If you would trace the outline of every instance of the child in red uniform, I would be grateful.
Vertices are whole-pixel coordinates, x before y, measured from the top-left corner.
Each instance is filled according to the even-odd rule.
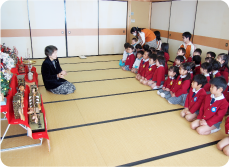
[[[175,60],[174,64],[172,65],[175,66],[180,67],[180,66],[184,61],[184,57],[179,55],[178,55]]]
[[[173,85],[171,89],[170,94],[166,95],[165,97],[171,105],[172,104],[179,104],[183,106],[184,106],[185,100],[188,93],[187,90],[189,89],[190,85],[190,72],[189,74],[191,67],[190,69],[189,63],[182,63],[179,70],[180,75],[178,77]]]
[[[165,67],[164,69],[165,62],[165,58],[161,56],[159,56],[158,58],[157,56],[156,63],[157,68],[156,70],[153,76],[152,82],[151,80],[150,82],[149,80],[148,85],[151,86],[151,89],[158,89],[162,88],[163,85],[165,80]]]
[[[177,52],[177,56],[183,56],[184,59],[182,63],[186,62],[186,56],[185,58],[186,50],[183,48],[179,48]],[[175,66],[176,65],[174,60],[173,66]],[[175,58],[175,60],[176,60],[176,59]]]
[[[195,64],[195,70],[194,75],[200,74],[200,68],[201,66],[200,65],[201,61],[201,57],[198,55],[193,57],[193,61]]]
[[[126,59],[125,66],[121,68],[125,71],[131,71],[133,65],[135,61],[135,57],[133,53],[134,47],[131,45],[129,45],[128,48],[127,53],[128,51],[128,55]]]
[[[213,78],[221,76],[220,72],[217,70],[219,70],[221,66],[219,62],[215,60],[213,60],[211,64],[212,66],[212,72]]]
[[[168,78],[165,82],[162,88],[163,89],[158,90],[157,93],[159,95],[164,98],[166,96],[164,95],[170,94],[170,90],[178,76],[179,76],[179,67],[173,66],[172,65],[169,69],[168,74]]]
[[[152,52],[148,50],[144,52],[143,58],[140,63],[139,69],[138,70],[138,74],[136,76],[137,81],[138,80],[142,79],[142,76],[144,76],[145,72],[146,65],[147,67],[149,63],[148,60],[149,62],[149,58],[148,58],[150,53]]]
[[[193,82],[192,80],[191,88],[188,95],[187,96],[184,107],[186,108],[181,112],[181,117],[186,117],[184,118],[190,122],[194,120],[197,116],[201,105],[206,95],[206,93],[203,87],[207,82],[207,80],[205,76],[201,74],[195,76]]]
[[[210,58],[215,59],[216,55],[214,52],[210,51],[208,53],[207,51],[206,57],[212,57]]]
[[[140,79],[140,83],[145,84],[143,85],[148,85],[148,82],[151,81],[152,81],[152,79],[157,67],[156,65],[156,61],[157,55],[155,54],[150,54],[149,57],[149,65],[146,67],[145,72],[144,78]]]
[[[167,63],[170,58],[168,51],[169,49],[169,44],[167,43],[162,43],[161,46],[161,51],[165,52],[164,53],[164,56],[166,61],[166,65]]]
[[[132,72],[136,74],[138,73],[139,66],[143,56],[144,52],[142,51],[138,51],[137,54],[137,58],[136,58],[132,68],[131,71]]]
[[[219,142],[217,144],[217,148],[222,151],[223,151],[225,155],[229,156],[229,136],[226,137]],[[225,133],[228,134],[229,134],[229,116],[227,116],[225,123]]]
[[[200,73],[204,75],[207,79],[207,83],[204,85],[203,89],[205,90],[207,94],[210,94],[210,88],[211,86],[209,82],[210,82],[210,77],[212,69],[212,67],[210,63],[204,62],[206,63],[201,64]]]
[[[195,130],[200,134],[203,135],[207,135],[211,133],[218,132],[216,131],[220,130],[220,126],[221,122],[227,111],[228,107],[228,103],[222,93],[226,88],[227,84],[224,78],[222,77],[217,77],[210,80],[211,87],[210,90],[211,94],[207,95],[203,101],[199,111],[199,113],[196,120],[191,123],[191,128]]]
[[[164,54],[165,56],[164,51],[158,51],[157,53],[157,57],[159,57],[160,56],[165,58],[164,56]],[[168,66],[166,62],[166,59],[165,60],[165,67],[164,65],[165,71],[165,76],[169,75],[168,74]]]
[[[228,68],[229,70],[228,63],[228,55],[224,53],[222,53],[217,56],[217,61],[221,64],[221,68],[219,70],[221,75],[225,78],[226,82],[228,82]]]

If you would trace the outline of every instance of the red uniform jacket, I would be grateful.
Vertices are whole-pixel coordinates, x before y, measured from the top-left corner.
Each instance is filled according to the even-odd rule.
[[[191,77],[191,81],[192,81],[194,76],[193,77],[193,73],[190,73]]]
[[[200,89],[194,97],[192,97],[194,92],[193,93],[193,88],[191,88],[188,95],[187,96],[184,107],[190,109],[188,110],[192,113],[196,113],[195,112],[200,109],[202,102],[207,94],[206,93],[204,89]]]
[[[165,63],[165,68],[164,66],[165,70],[165,75],[168,75],[168,66],[166,62]]]
[[[207,95],[206,95],[205,99],[204,99],[200,108],[199,113],[197,117],[197,119],[204,119],[210,127],[215,124],[219,122],[221,122],[227,111],[228,107],[228,103],[226,99],[224,98],[225,99],[215,101],[212,105],[210,105],[211,99],[211,94]]]
[[[166,62],[167,63],[170,57],[168,53],[164,52],[164,55]]]
[[[171,88],[174,83],[176,79],[170,79],[168,76],[168,79],[164,82],[163,86],[164,88],[168,88],[171,89]]]
[[[226,90],[223,92],[224,96],[229,103],[229,86],[227,84]]]
[[[147,66],[149,65],[149,61],[145,62],[142,60],[144,59],[142,59],[139,66],[138,73],[139,74],[142,76],[144,76],[146,67]]]
[[[197,66],[196,68],[195,66],[195,75],[196,75],[200,74],[200,70],[201,66]]]
[[[220,72],[219,71],[214,75],[213,73],[213,78],[221,76]]]
[[[156,86],[160,86],[162,81],[165,81],[165,68],[162,66],[161,66],[157,68],[153,76],[153,77],[152,81],[156,81],[157,82]]]
[[[228,131],[229,133],[229,117],[227,117],[225,123],[225,133],[228,134],[229,134]]]
[[[135,57],[134,54],[132,54],[128,56],[126,60],[125,65],[129,65],[129,69],[132,69],[132,67],[135,61]]]
[[[180,78],[180,75],[179,75],[176,80],[171,89],[172,92],[175,93],[175,96],[178,97],[183,94],[187,94],[187,90],[189,89],[191,81],[190,83],[190,80],[181,81],[184,79]]]
[[[210,76],[205,77],[207,78],[207,82],[209,82],[205,84],[203,88],[206,92],[210,91],[211,84],[209,83],[210,81]]]
[[[146,78],[148,80],[152,79],[155,72],[157,68],[157,67],[155,64],[150,67],[150,65],[147,66],[145,70],[145,73],[144,78]]]
[[[219,70],[220,74],[224,77],[227,83],[228,83],[228,68],[224,67],[221,67]]]
[[[186,62],[192,62],[193,60],[194,59],[190,56],[187,60]]]

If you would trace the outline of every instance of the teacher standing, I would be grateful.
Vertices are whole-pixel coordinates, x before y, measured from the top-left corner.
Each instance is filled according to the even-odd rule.
[[[132,27],[130,33],[131,31],[131,35],[132,34],[138,38],[137,44],[139,43],[143,46],[145,44],[149,45],[149,47],[154,47],[156,49],[157,47],[156,36],[153,31],[150,30],[145,28]]]

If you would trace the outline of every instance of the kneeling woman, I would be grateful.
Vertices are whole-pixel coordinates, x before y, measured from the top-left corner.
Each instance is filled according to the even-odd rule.
[[[65,75],[67,75],[66,71],[62,70],[59,63],[57,56],[57,51],[58,49],[54,46],[50,45],[45,48],[45,55],[47,56],[45,60],[43,61],[41,69],[42,76],[45,87],[48,91],[50,91],[55,94],[68,94],[72,93],[76,90],[75,86],[71,83],[62,78],[64,78]]]

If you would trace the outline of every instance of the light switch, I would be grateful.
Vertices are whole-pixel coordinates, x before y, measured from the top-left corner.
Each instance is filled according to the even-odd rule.
[[[131,19],[131,22],[135,22],[135,19]]]

